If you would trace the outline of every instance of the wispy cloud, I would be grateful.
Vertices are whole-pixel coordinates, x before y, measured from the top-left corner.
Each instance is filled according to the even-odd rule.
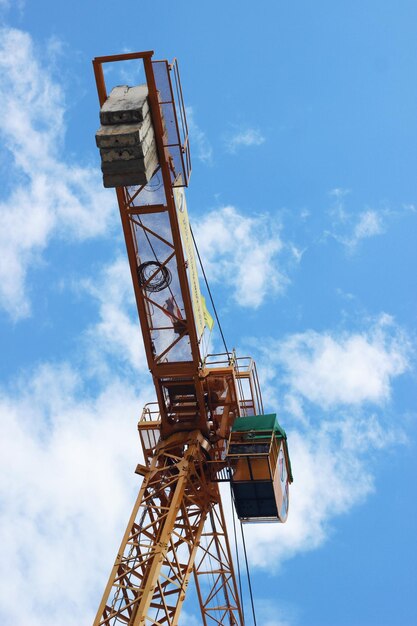
[[[354,252],[362,240],[383,234],[386,231],[385,222],[381,213],[371,209],[368,209],[358,214],[355,220],[351,217],[350,232],[343,234],[332,233],[334,238],[345,246],[350,252]]]
[[[21,14],[26,4],[26,0],[0,0],[0,11],[4,11],[10,9],[14,5]]]
[[[345,199],[351,192],[351,190],[343,188],[334,188],[329,192],[329,196],[333,199],[333,203],[328,213],[333,217],[334,221],[339,222],[345,222],[348,217],[348,214],[345,207]]]
[[[346,189],[336,188],[329,193],[333,200],[333,204],[329,211],[332,221],[332,229],[327,231],[325,235],[333,238],[346,247],[351,253],[356,250],[361,241],[384,233],[386,229],[385,219],[390,211],[384,210],[377,210],[369,208],[358,212],[349,211],[346,207],[346,198],[350,194],[350,190]]]
[[[380,214],[373,210],[368,210],[361,213],[357,222],[355,225],[352,238],[349,242],[349,246],[356,246],[358,242],[362,239],[375,236],[375,235],[382,234],[385,230],[382,218]]]
[[[275,601],[273,601],[269,598],[264,598],[256,600],[256,610],[257,616],[260,620],[263,626],[290,626],[298,621],[297,616],[298,611],[293,607],[288,605],[286,601],[280,598],[278,600],[275,596]]]
[[[0,268],[0,304],[15,320],[30,314],[30,300],[26,287],[27,271],[38,263],[52,237],[77,241],[105,234],[114,218],[114,200],[102,187],[98,168],[80,166],[64,161],[65,101],[63,90],[38,60],[37,51],[29,35],[16,29],[2,28],[0,32],[0,93],[4,113],[0,134],[8,153],[8,172],[12,171],[15,185],[6,187],[6,194],[0,202],[0,246],[2,250],[2,262]]]
[[[192,154],[196,154],[196,157],[203,163],[207,165],[211,165],[213,158],[213,149],[204,131],[200,128],[195,119],[195,113],[192,106],[187,106],[186,109],[187,122],[189,131]]]
[[[209,279],[231,288],[235,302],[244,307],[256,308],[260,306],[267,295],[281,293],[290,281],[279,265],[278,256],[285,246],[281,240],[279,225],[266,216],[248,217],[240,214],[232,205],[208,212],[194,227],[197,241]]]
[[[239,148],[244,147],[259,146],[265,142],[265,138],[259,129],[247,127],[238,131],[230,136],[226,138],[225,142],[226,150],[232,154],[236,153]]]

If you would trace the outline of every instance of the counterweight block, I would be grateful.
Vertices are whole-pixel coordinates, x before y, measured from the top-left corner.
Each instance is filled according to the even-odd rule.
[[[121,186],[144,185],[150,181],[159,163],[155,137],[148,100],[148,89],[145,84],[133,87],[125,86],[115,86],[101,108],[100,113],[101,126],[96,135],[96,143],[100,150],[104,187],[116,187]]]

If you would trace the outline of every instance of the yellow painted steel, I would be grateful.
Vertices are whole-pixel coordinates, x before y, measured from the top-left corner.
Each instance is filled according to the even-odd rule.
[[[219,612],[227,616],[227,624],[239,626],[243,624],[242,615],[218,488],[217,484],[210,481],[205,460],[205,440],[197,430],[191,433],[174,435],[159,448],[147,471],[94,622],[94,626],[101,626],[124,623],[133,626],[163,625],[176,626],[179,622],[180,613],[191,573],[199,583],[202,576],[212,575],[215,581],[206,599],[202,601],[202,616],[206,625],[206,616]],[[208,515],[211,529],[204,537],[210,536],[210,541],[199,545]],[[208,571],[209,554],[217,566],[214,571]],[[225,606],[225,596],[229,599]]]

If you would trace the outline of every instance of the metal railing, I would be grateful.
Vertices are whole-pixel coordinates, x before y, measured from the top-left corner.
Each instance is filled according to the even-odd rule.
[[[213,369],[234,366],[239,402],[239,408],[240,416],[263,415],[264,411],[262,397],[256,365],[253,359],[247,356],[237,357],[234,350],[231,354],[224,353],[214,354],[207,354],[203,365],[209,369]]]

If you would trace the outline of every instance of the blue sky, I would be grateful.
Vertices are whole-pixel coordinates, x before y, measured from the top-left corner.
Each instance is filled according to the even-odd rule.
[[[98,104],[91,64],[93,56],[152,49],[158,59],[178,57],[190,125],[193,171],[187,197],[189,212],[229,346],[257,359],[267,411],[276,411],[288,435],[294,475],[288,524],[247,527],[246,534],[258,623],[269,626],[407,626],[417,623],[415,584],[417,573],[415,322],[416,311],[417,157],[417,3],[406,0],[319,2],[165,2],[115,1],[58,3],[51,0],[0,0],[0,89],[2,105],[0,187],[0,443],[0,522],[2,541],[0,615],[4,626],[72,626],[92,621],[140,483],[133,473],[140,450],[135,427],[143,405],[154,397],[146,367],[114,192],[102,188],[94,134],[98,126]],[[200,624],[191,593],[183,624]]]

